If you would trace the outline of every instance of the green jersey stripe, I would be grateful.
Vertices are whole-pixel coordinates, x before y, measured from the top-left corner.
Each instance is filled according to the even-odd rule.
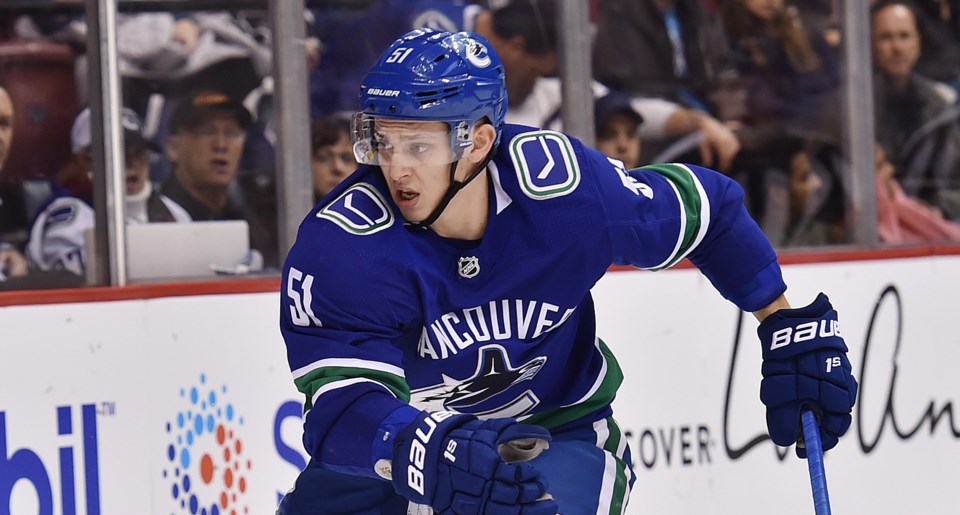
[[[625,507],[624,501],[629,497],[629,491],[630,477],[633,473],[623,459],[626,450],[627,442],[619,426],[612,416],[606,419],[610,435],[604,448],[613,454],[616,459],[617,465],[617,473],[614,488],[614,494],[613,498],[616,502],[611,504],[611,514],[621,514]]]
[[[599,384],[594,386],[588,394],[576,402],[559,408],[519,418],[523,422],[542,426],[548,429],[552,429],[586,416],[603,408],[612,402],[623,379],[623,373],[613,354],[602,340],[597,339],[596,344],[604,357],[604,365],[600,372]]]
[[[678,197],[681,207],[680,217],[681,223],[677,244],[670,256],[657,266],[647,269],[655,271],[672,266],[684,258],[697,247],[704,237],[709,226],[710,218],[710,207],[709,200],[701,183],[692,170],[683,165],[675,164],[656,164],[642,167],[641,169],[655,172],[664,177],[674,190]]]
[[[379,384],[399,399],[408,402],[410,398],[409,387],[403,377],[390,373],[361,368],[349,367],[323,367],[311,371],[295,380],[296,388],[306,396],[304,408],[305,413],[311,408],[318,394],[324,393],[333,389],[344,387],[357,382],[367,381]]]
[[[603,449],[613,454],[619,458],[623,457],[623,436],[620,431],[619,426],[614,422],[612,417],[607,417],[606,419],[597,422],[605,426],[605,436],[604,441],[598,443]]]
[[[678,200],[681,207],[680,214],[680,221],[679,236],[675,246],[671,252],[665,260],[659,264],[648,269],[654,271],[669,267],[677,255],[681,252],[685,238],[687,234],[689,212],[684,201],[684,198],[675,182],[669,178],[665,178],[667,182],[671,187]]]
[[[632,474],[623,458],[626,448],[626,441],[619,427],[611,416],[593,423],[594,430],[597,435],[597,446],[603,449],[606,453],[604,472],[601,484],[600,504],[597,513],[602,514],[618,515],[622,513],[629,490],[630,473]]]

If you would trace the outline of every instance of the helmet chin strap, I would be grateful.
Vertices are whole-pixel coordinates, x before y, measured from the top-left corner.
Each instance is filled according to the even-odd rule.
[[[450,166],[450,184],[437,206],[428,217],[419,222],[414,222],[406,221],[405,225],[409,227],[416,227],[424,230],[437,221],[456,193],[465,187],[481,173],[492,159],[496,149],[494,146],[484,159],[474,171],[464,181],[460,182],[455,180],[456,169],[459,161],[454,161]]]

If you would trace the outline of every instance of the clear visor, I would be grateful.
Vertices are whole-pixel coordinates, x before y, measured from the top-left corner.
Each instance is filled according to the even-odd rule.
[[[352,120],[352,135],[354,155],[358,163],[379,166],[406,166],[447,165],[460,159],[464,151],[472,145],[472,126],[465,121],[459,120],[417,121],[375,116],[364,113],[357,113]]]

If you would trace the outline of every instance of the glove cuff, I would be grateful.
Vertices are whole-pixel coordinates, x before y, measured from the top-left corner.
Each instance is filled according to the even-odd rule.
[[[845,352],[847,348],[840,332],[837,314],[825,294],[820,293],[810,305],[793,309],[781,309],[765,318],[757,330],[762,349],[762,359],[787,359],[813,350],[834,349]]]
[[[380,477],[387,480],[392,480],[392,463],[395,441],[400,431],[410,425],[423,411],[406,404],[392,412],[380,422],[372,447],[371,460],[374,472]]]

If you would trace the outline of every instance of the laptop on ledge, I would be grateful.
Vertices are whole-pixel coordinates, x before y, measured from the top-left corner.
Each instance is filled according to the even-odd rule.
[[[126,224],[128,278],[131,282],[212,278],[217,275],[215,268],[231,269],[243,260],[250,248],[247,222],[242,220],[204,221],[185,223]],[[88,263],[93,263],[97,256],[91,228],[85,235]],[[88,280],[92,280],[91,271],[93,267],[88,266]]]

